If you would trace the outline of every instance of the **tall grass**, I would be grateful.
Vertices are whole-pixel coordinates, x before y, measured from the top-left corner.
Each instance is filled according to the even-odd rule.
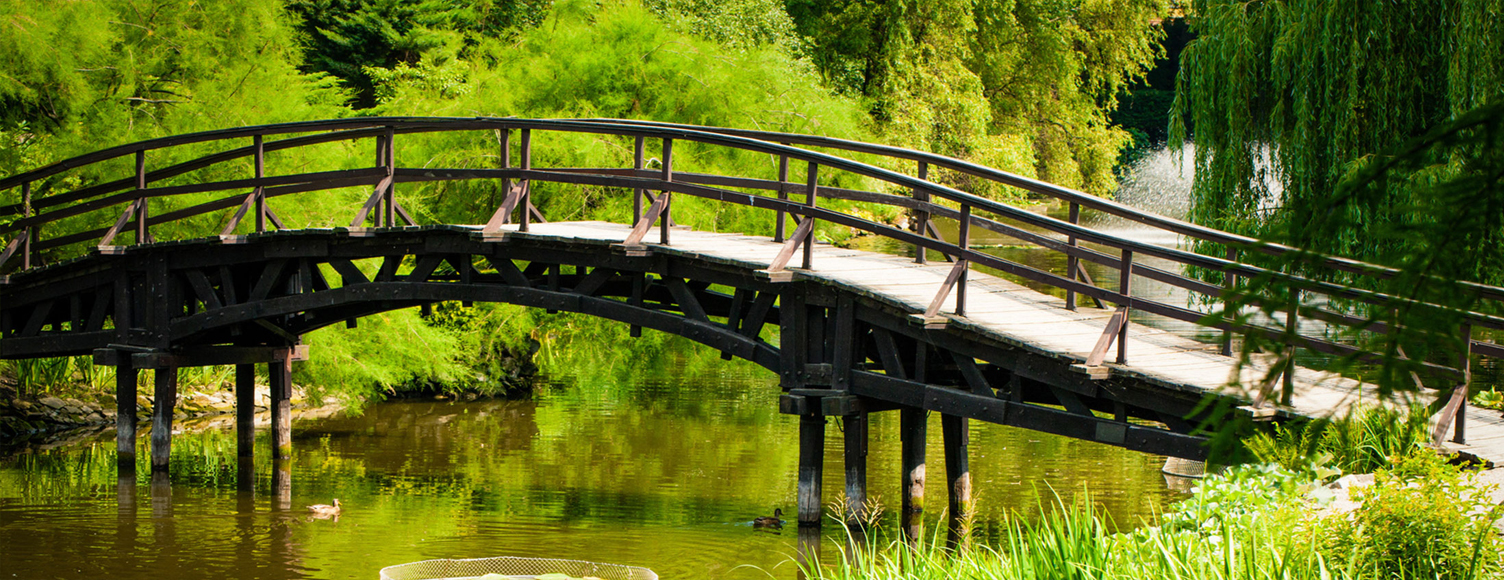
[[[799,563],[803,576],[815,580],[949,580],[953,579],[1014,580],[1341,580],[1430,578],[1464,580],[1495,577],[1500,568],[1500,545],[1492,525],[1497,512],[1487,509],[1486,500],[1467,494],[1446,494],[1411,480],[1394,490],[1373,495],[1377,501],[1349,514],[1323,515],[1313,510],[1291,484],[1293,473],[1270,465],[1239,469],[1229,481],[1219,482],[1223,475],[1210,478],[1215,485],[1197,490],[1193,506],[1177,505],[1163,518],[1162,525],[1146,525],[1130,532],[1113,533],[1114,526],[1087,501],[1068,505],[1058,499],[1027,517],[1020,513],[1004,526],[996,545],[957,550],[947,549],[939,534],[913,542],[858,542],[830,563],[815,557]],[[1426,525],[1443,512],[1452,518],[1445,529]],[[1396,490],[1407,490],[1408,502],[1396,502]],[[1411,541],[1396,546],[1395,536],[1404,535]],[[1450,492],[1458,478],[1445,476]],[[1396,531],[1373,530],[1380,524]],[[1405,507],[1397,514],[1392,507],[1398,503]]]
[[[1290,425],[1276,425],[1270,431],[1259,433],[1245,441],[1246,447],[1258,462],[1277,464],[1292,470],[1310,470],[1313,466],[1334,469],[1346,473],[1369,473],[1388,467],[1399,459],[1419,452],[1432,453],[1426,447],[1430,439],[1428,424],[1430,413],[1424,406],[1417,406],[1404,409],[1372,407],[1341,418]]]

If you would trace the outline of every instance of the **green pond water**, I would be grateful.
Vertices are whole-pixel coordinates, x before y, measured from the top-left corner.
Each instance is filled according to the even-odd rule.
[[[233,433],[217,430],[176,436],[171,486],[152,485],[146,474],[119,482],[114,469],[113,431],[74,445],[0,458],[0,579],[374,578],[386,566],[427,559],[511,556],[579,559],[648,567],[664,578],[794,578],[795,527],[774,534],[751,525],[755,517],[795,508],[798,419],[777,413],[778,384],[771,372],[729,362],[719,369],[679,370],[674,363],[651,375],[617,382],[554,376],[527,400],[408,400],[377,404],[356,415],[296,421],[290,488],[283,487],[261,441],[252,492],[237,491]],[[972,457],[980,539],[994,538],[1005,515],[1052,501],[1052,488],[1068,498],[1086,488],[1120,526],[1134,526],[1181,495],[1169,489],[1161,473],[1162,458],[1076,440],[973,422]],[[874,414],[869,465],[870,494],[886,508],[879,535],[895,530],[899,480],[898,415]],[[930,418],[927,531],[934,532],[946,502],[938,416]],[[842,493],[841,432],[834,422],[828,431],[824,496],[828,502]],[[310,518],[304,506],[338,497],[345,510],[337,520]],[[838,526],[826,525],[823,553],[830,557],[843,536]]]

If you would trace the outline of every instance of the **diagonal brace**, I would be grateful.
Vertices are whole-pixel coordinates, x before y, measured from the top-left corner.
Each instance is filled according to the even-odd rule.
[[[1104,361],[1108,348],[1115,342],[1120,342],[1120,331],[1127,322],[1127,306],[1116,309],[1109,319],[1107,324],[1093,349],[1084,364],[1089,367],[1100,366]]]

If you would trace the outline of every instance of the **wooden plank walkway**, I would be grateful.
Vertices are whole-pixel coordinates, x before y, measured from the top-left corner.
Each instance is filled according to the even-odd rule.
[[[1066,310],[1062,299],[974,270],[968,274],[967,309],[964,317],[951,317],[951,326],[982,334],[1043,354],[1084,362],[1100,335],[1111,312],[1082,305],[1076,312]],[[795,279],[820,280],[916,313],[927,308],[953,265],[943,262],[920,265],[905,257],[841,248],[821,243],[814,247],[811,271],[793,268]],[[1239,392],[1232,385],[1236,359],[1220,355],[1215,346],[1134,322],[1127,333],[1128,364],[1107,364],[1115,375],[1125,375],[1172,390],[1223,393]],[[765,237],[674,228],[669,246],[650,244],[654,252],[669,252],[757,270],[765,269],[782,246]],[[1307,417],[1326,417],[1373,399],[1367,385],[1326,372],[1297,368],[1293,411]],[[1467,444],[1452,448],[1504,465],[1504,419],[1499,412],[1469,406],[1466,410]],[[608,244],[619,243],[628,235],[631,226],[601,222],[531,223],[529,233],[517,233],[515,225],[505,227],[509,236],[533,236]],[[1257,363],[1243,367],[1239,383],[1250,389],[1256,388],[1269,367]],[[954,292],[946,301],[941,313],[954,312]],[[657,240],[656,230],[647,240]],[[1434,391],[1423,396],[1435,398]]]

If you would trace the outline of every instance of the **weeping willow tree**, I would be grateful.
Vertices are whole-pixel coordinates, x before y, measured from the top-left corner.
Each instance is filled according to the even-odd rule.
[[[1408,0],[1404,2],[1355,0],[1194,0],[1190,16],[1197,38],[1185,48],[1177,90],[1172,140],[1196,144],[1192,220],[1312,251],[1278,258],[1250,254],[1269,268],[1376,290],[1390,298],[1379,304],[1322,303],[1321,308],[1345,310],[1388,325],[1390,332],[1331,331],[1383,358],[1378,365],[1351,357],[1333,362],[1339,369],[1362,373],[1385,393],[1413,390],[1424,361],[1455,365],[1463,351],[1466,325],[1460,311],[1494,309],[1461,281],[1504,282],[1504,91],[1504,0]],[[1241,307],[1273,316],[1296,305],[1252,298],[1284,295],[1295,301],[1301,294],[1276,278],[1250,282]],[[1390,276],[1354,276],[1335,272],[1322,263],[1321,254],[1351,257],[1395,268]],[[1250,340],[1244,351],[1283,349]],[[1456,377],[1431,381],[1427,385],[1450,388]]]
[[[1199,223],[1255,236],[1284,238],[1305,248],[1389,264],[1418,249],[1397,237],[1372,235],[1382,229],[1411,225],[1433,217],[1416,213],[1422,181],[1444,179],[1458,169],[1466,150],[1437,151],[1427,162],[1390,167],[1383,195],[1337,197],[1338,186],[1371,159],[1394,154],[1428,132],[1504,95],[1504,27],[1497,15],[1504,9],[1502,0],[1409,0],[1401,2],[1354,0],[1195,0],[1189,20],[1198,37],[1184,49],[1171,136],[1179,143],[1190,137],[1196,145],[1192,218]]]

